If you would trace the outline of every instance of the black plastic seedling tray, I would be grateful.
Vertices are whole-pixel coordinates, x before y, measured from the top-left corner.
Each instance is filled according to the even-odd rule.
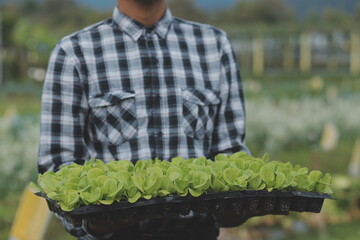
[[[51,211],[63,217],[76,226],[80,226],[84,220],[96,221],[97,217],[106,218],[110,221],[120,218],[126,218],[138,221],[156,217],[175,217],[181,215],[188,215],[191,211],[201,213],[213,214],[217,219],[220,227],[234,227],[240,225],[250,218],[256,216],[262,216],[270,214],[275,215],[287,215],[291,211],[320,213],[324,199],[332,199],[331,195],[308,192],[274,190],[271,192],[264,190],[260,191],[250,190],[245,191],[233,191],[218,193],[208,193],[196,198],[191,196],[187,196],[183,197],[179,196],[157,197],[149,200],[141,199],[137,202],[132,204],[126,201],[116,202],[111,205],[95,205],[81,206],[70,212],[66,212],[62,210],[57,202],[48,198],[45,194],[37,193],[37,195],[45,198]]]

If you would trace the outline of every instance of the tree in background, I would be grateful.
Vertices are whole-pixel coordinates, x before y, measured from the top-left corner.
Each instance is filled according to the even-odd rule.
[[[46,68],[47,63],[50,52],[60,38],[77,30],[106,18],[110,16],[109,13],[99,12],[93,9],[82,7],[77,4],[75,0],[45,0],[41,2],[34,0],[26,0],[19,3],[11,2],[3,6],[4,12],[3,16],[4,48],[4,69],[5,81],[12,80],[18,81],[27,78],[27,70],[31,67],[35,67]]]
[[[169,2],[169,6],[173,15],[177,17],[183,18],[188,20],[200,22],[206,22],[208,21],[208,17],[205,12],[201,10],[194,4],[194,0],[170,0]]]
[[[38,11],[39,7],[39,3],[37,1],[33,0],[26,0],[22,2],[19,8],[20,8],[21,13],[27,16],[30,15],[31,15]]]
[[[323,19],[324,23],[329,24],[335,26],[348,26],[351,24],[352,20],[350,15],[340,10],[338,10],[330,8],[326,8],[324,11],[323,15]]]
[[[354,17],[355,22],[359,23],[360,25],[360,3],[358,3],[356,9]]]
[[[295,16],[293,10],[288,6],[281,0],[257,0],[255,1],[240,1],[233,7],[220,12],[217,16],[215,20],[216,21],[224,23],[241,24],[257,23],[274,24],[285,22],[295,22]]]

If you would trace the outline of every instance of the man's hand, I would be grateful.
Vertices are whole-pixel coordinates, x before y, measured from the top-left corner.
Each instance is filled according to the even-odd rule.
[[[101,235],[109,233],[114,233],[135,225],[139,222],[134,219],[128,218],[121,218],[109,220],[108,218],[104,216],[100,216],[100,217],[93,218],[89,221],[87,223],[87,229],[92,233],[96,235]]]

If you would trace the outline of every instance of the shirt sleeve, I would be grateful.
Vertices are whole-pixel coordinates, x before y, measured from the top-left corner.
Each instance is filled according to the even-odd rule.
[[[85,124],[88,108],[86,99],[80,79],[79,63],[76,60],[74,54],[67,52],[58,44],[54,49],[51,54],[43,88],[41,118],[40,137],[40,141],[38,157],[38,169],[41,174],[47,171],[55,171],[59,170],[60,166],[75,163],[82,163],[89,157],[85,146],[84,133]]]
[[[81,84],[78,64],[73,56],[67,52],[58,44],[54,49],[51,54],[43,88],[41,117],[40,140],[38,159],[38,169],[41,174],[47,171],[57,171],[63,165],[74,163],[82,163],[88,156],[85,145],[84,136],[85,117],[87,110],[85,98]],[[62,221],[65,228],[71,235],[85,239],[95,239],[90,236],[84,231],[84,227],[75,227],[63,218],[58,216]]]
[[[211,156],[214,156],[219,153],[231,154],[236,152],[243,151],[249,154],[250,153],[245,143],[245,107],[244,98],[240,73],[235,54],[227,36],[223,42],[221,58],[221,71],[220,94],[221,103],[219,107],[219,111],[215,123],[214,132],[212,140]]]

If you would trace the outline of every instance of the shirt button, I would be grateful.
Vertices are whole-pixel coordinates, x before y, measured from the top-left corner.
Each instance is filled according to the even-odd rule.
[[[162,136],[162,132],[161,131],[157,131],[159,132],[156,132],[155,136],[156,134],[156,137],[161,137]]]

